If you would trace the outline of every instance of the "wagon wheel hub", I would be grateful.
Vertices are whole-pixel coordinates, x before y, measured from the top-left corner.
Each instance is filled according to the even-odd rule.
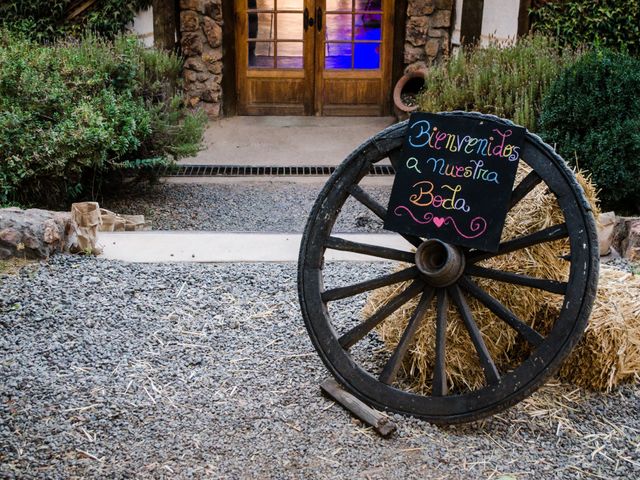
[[[415,254],[416,265],[426,282],[432,286],[437,287],[445,287],[454,283],[459,279],[463,272],[465,267],[465,258],[460,248],[441,241],[436,239],[431,239],[423,242],[418,248]]]

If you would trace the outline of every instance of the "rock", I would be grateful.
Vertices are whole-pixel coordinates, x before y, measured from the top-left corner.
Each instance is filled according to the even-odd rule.
[[[207,69],[207,67],[202,59],[198,57],[191,57],[186,60],[184,64],[184,68],[192,70],[199,72],[205,72]]]
[[[451,10],[453,7],[453,0],[434,0],[435,8],[439,10]]]
[[[189,33],[183,33],[181,41],[183,54],[188,57],[193,56],[199,56],[203,51],[203,39],[200,33],[195,33],[191,32]]]
[[[407,10],[407,17],[428,15],[432,14],[435,8],[434,4],[432,0],[410,0]]]
[[[222,12],[222,8],[220,0],[206,0],[204,7],[204,12],[206,16],[216,21],[221,23],[223,19]]]
[[[428,57],[433,58],[437,57],[440,49],[440,41],[437,39],[430,39],[426,42],[425,51]]]
[[[432,27],[436,28],[441,27],[449,27],[451,19],[451,10],[437,10],[430,18]]]
[[[627,238],[622,243],[622,256],[631,261],[636,261],[640,260],[640,219],[637,219],[629,221]]]
[[[601,256],[607,255],[610,251],[613,242],[616,219],[615,212],[606,212],[599,215],[597,223],[598,232],[599,250],[600,257]]]
[[[411,64],[415,62],[425,60],[425,50],[420,47],[416,47],[410,44],[406,43],[404,51],[404,64]]]
[[[204,13],[205,9],[204,0],[180,0],[180,10],[192,10],[200,13]]]
[[[429,28],[429,17],[424,16],[422,17],[415,17],[411,18],[407,21],[406,32],[406,40],[414,46],[418,46],[425,45]]]
[[[68,251],[75,240],[75,234],[77,226],[69,213],[55,212],[38,209],[23,210],[16,208],[0,209],[0,258],[7,258],[13,256],[17,256],[29,258],[48,258],[55,253]]]
[[[194,11],[190,10],[185,10],[180,13],[180,31],[185,32],[195,32],[199,28],[200,22],[200,15]]]
[[[222,45],[222,39],[223,33],[220,24],[215,21],[212,18],[206,17],[204,19],[204,30],[207,40],[209,44],[212,48],[216,48]]]

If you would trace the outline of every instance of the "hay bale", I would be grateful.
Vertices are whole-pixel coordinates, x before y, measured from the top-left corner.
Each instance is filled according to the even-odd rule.
[[[560,378],[580,386],[596,390],[610,391],[616,386],[623,383],[640,380],[640,277],[618,270],[606,267],[601,269],[597,294],[592,314],[584,336],[562,367],[559,374]],[[557,304],[555,308],[560,309],[562,304]]]
[[[543,278],[566,281],[569,273],[569,263],[560,258],[569,251],[568,238],[538,245],[480,262],[481,266]],[[450,304],[446,334],[446,370],[449,389],[454,392],[464,389],[478,389],[484,385],[484,375],[471,340],[455,307]],[[539,290],[518,286],[518,295],[513,295],[514,287],[510,284],[477,278],[476,282],[486,291],[543,335],[549,332],[556,318],[552,316],[558,300],[556,295]],[[541,183],[507,215],[502,241],[533,233],[547,227],[563,222],[563,216],[554,196]],[[507,327],[480,303],[468,295],[468,303],[488,349],[497,367],[503,371],[515,366],[523,356],[528,354],[528,347],[522,343],[513,329]],[[414,343],[405,357],[403,372],[407,380],[415,390],[425,394],[430,393],[435,354],[435,309],[431,309],[417,331]],[[389,352],[395,348],[417,303],[417,298],[397,311],[378,327],[377,331]],[[369,316],[391,297],[406,285],[400,284],[377,290],[370,295],[363,311],[365,318]],[[593,209],[598,211],[595,189],[588,179],[578,172],[577,176]],[[523,178],[531,169],[522,162],[517,173],[517,181]]]

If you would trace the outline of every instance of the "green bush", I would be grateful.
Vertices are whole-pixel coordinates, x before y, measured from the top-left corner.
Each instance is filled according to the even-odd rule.
[[[0,26],[38,41],[50,41],[61,38],[82,36],[83,32],[89,31],[107,38],[113,38],[119,33],[123,32],[125,28],[133,19],[137,11],[150,5],[151,0],[105,0],[97,1],[77,15],[73,15],[86,2],[77,0],[7,0],[0,2]]]
[[[600,198],[604,209],[627,213],[640,211],[640,60],[627,55],[608,51],[597,51],[586,54],[574,65],[565,70],[551,87],[544,101],[541,119],[542,134],[546,141],[556,144],[556,148],[564,158],[591,172],[595,183],[601,189]]]
[[[534,131],[537,127],[537,120],[541,107],[542,96],[552,81],[564,67],[576,59],[572,50],[559,48],[556,42],[543,36],[531,36],[522,38],[513,46],[502,48],[498,45],[492,45],[486,48],[475,48],[455,56],[448,61],[428,69],[425,80],[425,87],[419,97],[420,108],[425,111],[470,110],[493,114],[509,119]]]
[[[557,37],[562,44],[570,45],[575,47],[583,45],[609,48],[628,52],[633,55],[640,55],[640,0],[558,0],[548,2],[532,11],[532,27],[534,31]]]
[[[172,54],[144,49],[134,37],[117,37],[113,43],[90,36],[74,43],[38,44],[0,31],[0,205],[15,202],[23,204],[55,205],[82,198],[95,198],[113,181],[121,180],[125,168],[147,173],[153,167],[171,164],[175,159],[198,152],[205,121],[204,113],[186,114],[180,98],[175,95],[182,62]]]

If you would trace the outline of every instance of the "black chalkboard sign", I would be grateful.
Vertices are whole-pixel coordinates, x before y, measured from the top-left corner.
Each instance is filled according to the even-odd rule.
[[[438,239],[456,245],[475,248],[486,251],[497,251],[504,224],[524,139],[525,129],[486,120],[439,114],[416,113],[411,116],[388,207],[384,228],[392,231]]]

